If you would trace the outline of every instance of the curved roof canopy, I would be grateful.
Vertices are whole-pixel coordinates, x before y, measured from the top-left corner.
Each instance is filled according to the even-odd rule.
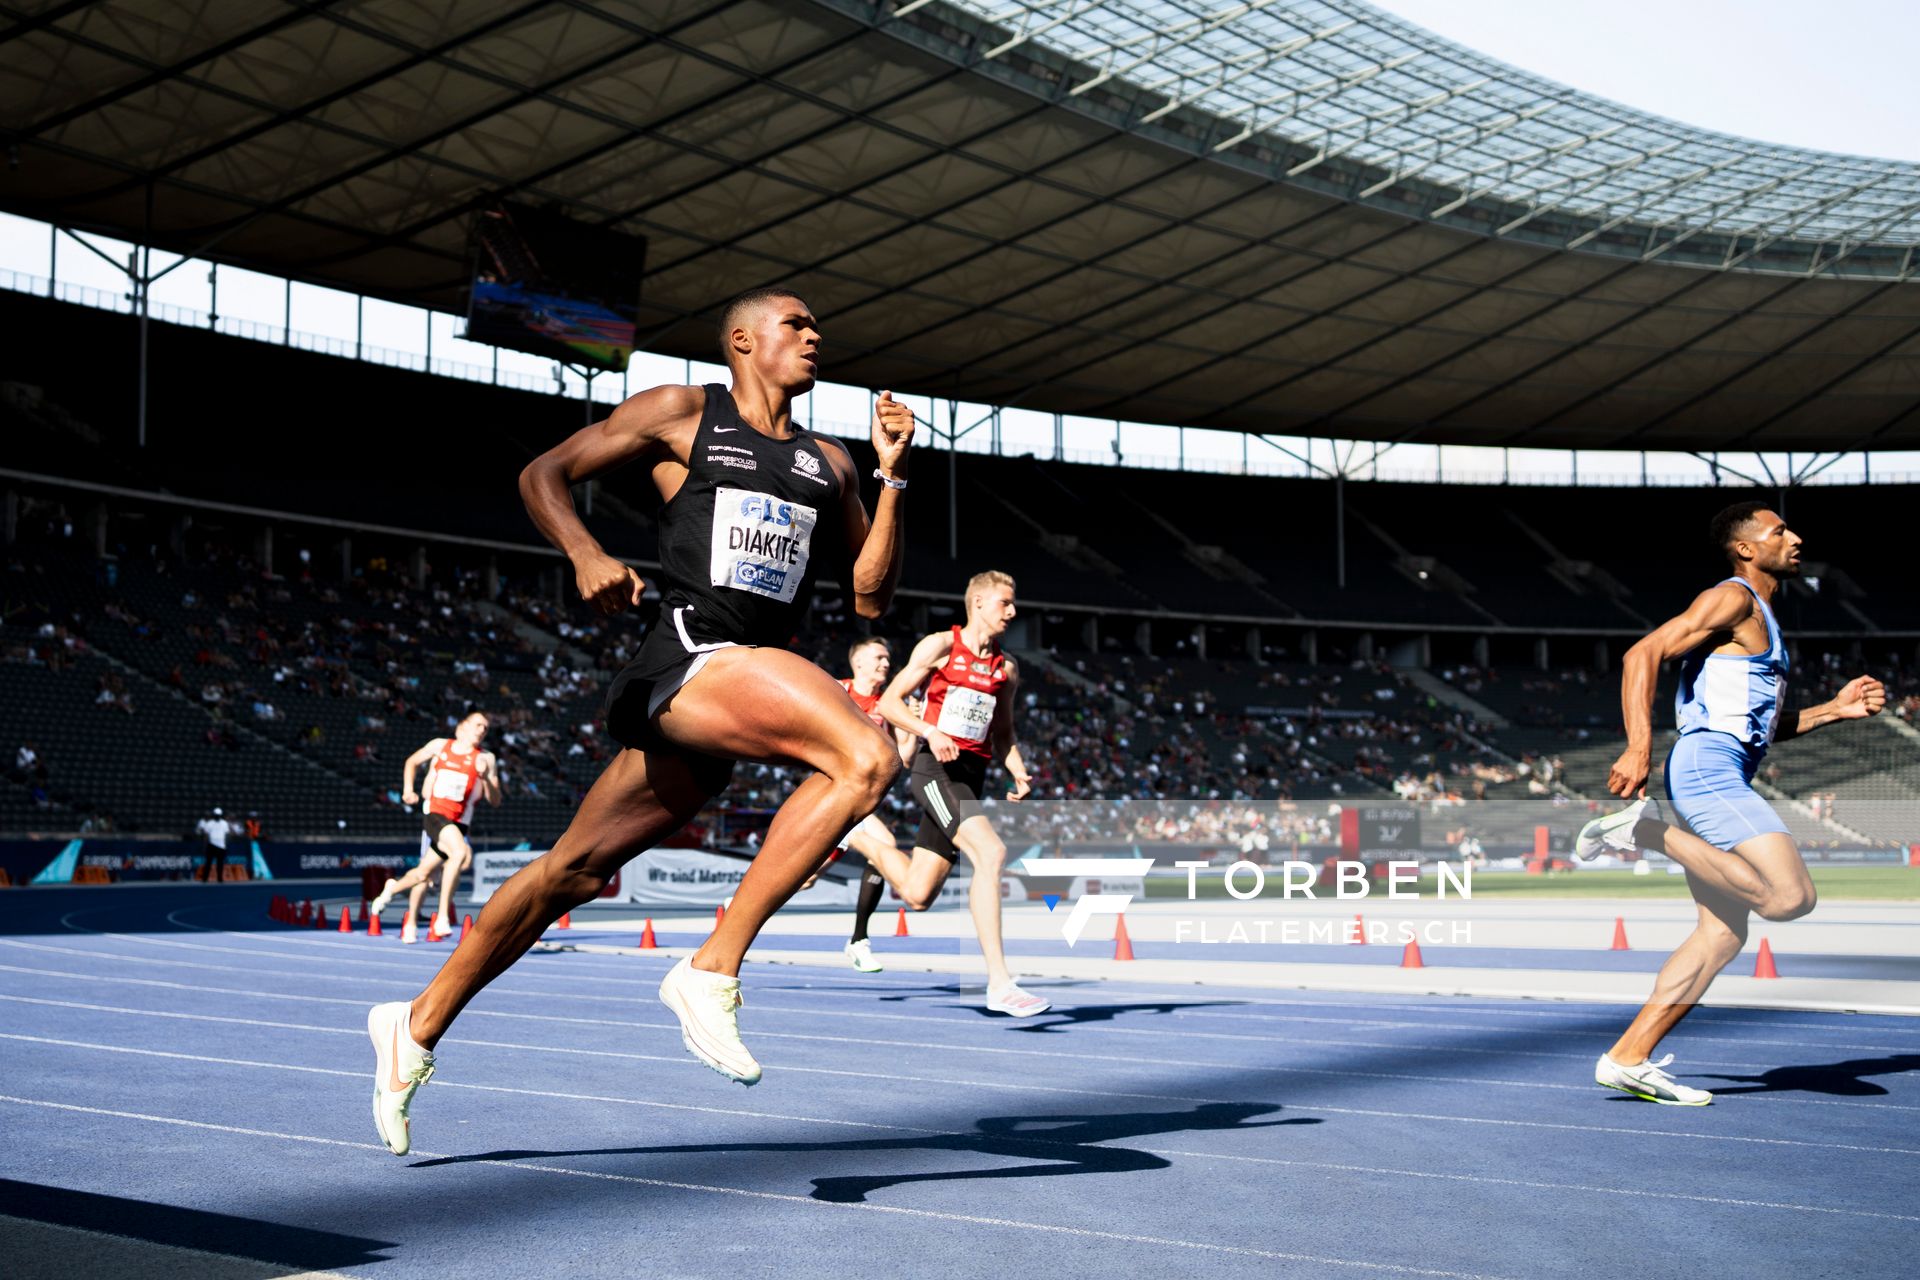
[[[798,287],[826,322],[835,379],[1066,413],[1293,434],[1567,448],[1834,449],[1920,447],[1920,291],[1911,282],[1920,230],[1920,166],[1770,146],[1690,128],[1569,90],[1464,50],[1353,0],[898,0],[388,0],[380,5],[264,0],[45,0],[8,29],[0,96],[19,161],[0,176],[0,204],[14,211],[345,288],[457,310],[463,305],[468,219],[486,199],[506,192],[649,238],[642,335],[650,350],[707,357],[714,306],[738,289],[777,281]]]
[[[1702,265],[1870,276],[1900,274],[1920,233],[1920,165],[1773,145],[1699,129],[1582,93],[1472,52],[1355,0],[1214,0],[952,0],[958,7],[1005,26],[1009,33],[994,55],[1040,41],[1093,69],[1066,89],[1074,97],[1119,81],[1159,103],[1140,118],[1146,124],[1184,106],[1205,110],[1222,136],[1208,145],[1221,152],[1251,142],[1306,152],[1285,170],[1295,180],[1340,159],[1377,171],[1366,185],[1339,184],[1352,198],[1402,206],[1415,185],[1444,198],[1413,210],[1437,221],[1475,207],[1502,215],[1481,230],[1512,237],[1545,219],[1573,234],[1534,232],[1540,242],[1658,259],[1673,254]]]

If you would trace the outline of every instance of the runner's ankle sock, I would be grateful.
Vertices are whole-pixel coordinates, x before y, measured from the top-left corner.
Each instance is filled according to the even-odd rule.
[[[868,938],[868,928],[871,917],[878,907],[885,888],[885,880],[875,872],[870,871],[864,876],[856,908],[856,918],[850,942],[857,942]]]

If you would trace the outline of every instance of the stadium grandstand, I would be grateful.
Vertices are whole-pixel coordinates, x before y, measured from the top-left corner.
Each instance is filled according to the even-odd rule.
[[[341,920],[420,851],[421,812],[400,779],[410,752],[483,710],[505,796],[478,814],[473,847],[513,868],[555,845],[615,756],[606,689],[662,620],[660,493],[642,465],[576,487],[592,535],[647,583],[634,608],[597,615],[521,501],[522,469],[647,385],[725,382],[714,331],[729,297],[764,286],[795,290],[822,323],[822,380],[793,418],[844,442],[871,510],[883,489],[866,419],[885,388],[916,414],[903,568],[888,616],[866,620],[831,573],[789,646],[838,678],[860,636],[888,638],[897,670],[918,638],[966,623],[969,577],[992,567],[1018,581],[1016,717],[1033,796],[983,802],[1010,854],[1244,864],[1454,860],[1583,893],[1682,890],[1679,863],[1648,850],[1576,865],[1577,833],[1622,805],[1607,777],[1627,743],[1620,684],[1628,650],[1727,572],[1708,520],[1737,501],[1761,502],[1806,539],[1803,562],[1772,602],[1803,705],[1835,698],[1862,674],[1885,684],[1883,714],[1773,746],[1751,780],[1816,876],[1920,871],[1920,604],[1899,533],[1920,495],[1920,163],[1807,150],[1709,131],[1564,87],[1353,0],[610,0],[178,5],[121,1],[14,4],[3,14],[8,166],[0,176],[0,707],[0,880],[80,918],[117,883],[129,908],[83,940],[192,931],[199,945],[253,945],[271,894],[322,900]],[[1592,1247],[1530,1270],[1523,1242],[1566,1229],[1540,1203],[1492,1198],[1479,1162],[1443,1174],[1513,1234],[1329,1236],[1296,1253],[1283,1236],[1217,1223],[1227,1247],[1154,1203],[1149,1164],[1085,1156],[1130,1136],[1093,1123],[1075,1149],[1149,1225],[1078,1216],[1088,1275],[1161,1248],[1212,1249],[1206,1275],[1422,1267],[1434,1274],[1571,1274],[1636,1236],[1596,1220]],[[486,345],[470,330],[482,221],[509,201],[637,247],[638,301],[617,368]],[[352,1274],[402,1229],[324,1206],[240,1247],[218,1225],[121,1227],[101,1205],[25,1199],[19,1220]],[[1729,1270],[1738,1204],[1808,1212],[1751,1226],[1813,1273],[1844,1248],[1850,1275],[1900,1271],[1814,1213],[1858,1193],[1840,1172],[1768,1191],[1789,1169],[1761,1147],[1720,1233],[1679,1240],[1657,1269]],[[1912,931],[1909,900],[1837,917],[1825,989],[1739,1003],[1803,1016],[1920,1012],[1920,949],[1841,934]],[[789,1173],[802,1146],[673,1130],[711,1166],[635,1165],[654,1148],[477,1131],[483,1161],[731,1195],[736,1140]],[[683,856],[745,867],[809,768],[748,761],[667,845]],[[958,1235],[929,1260],[881,1229],[878,1271],[970,1272],[971,1230],[1065,1230],[1069,1197],[1011,1216],[988,1198],[910,1204]],[[1388,1017],[1323,992],[1433,993],[1289,973],[1276,951],[1202,978],[1167,933],[1153,982],[1234,982],[1232,1002],[1269,986],[1318,988],[1306,1016]],[[1030,890],[1007,924],[1030,969],[1096,988]],[[703,931],[730,889],[596,906],[630,951],[634,912]],[[1119,1098],[1187,1098],[1168,1076],[1112,1074],[1131,1041],[1059,1069]],[[1520,1016],[1521,997],[1622,1002],[1611,988],[1513,980],[1448,989]],[[215,806],[245,834],[220,890],[190,886]],[[535,1272],[477,1221],[454,1253],[478,1274]],[[1655,692],[1652,794],[1677,733],[1671,663]],[[1571,914],[1528,923],[1516,972],[1591,922]],[[1072,1033],[1168,1003],[1128,989],[1113,1009],[1027,1027]],[[63,932],[0,887],[0,939]],[[1788,1035],[1757,1014],[1719,1026],[1728,1060],[1759,1061],[1748,1034]],[[773,1174],[748,1190],[777,1224],[810,1189]],[[1917,1070],[1905,1018],[1851,1034],[1894,1044],[1885,1073]],[[634,1261],[610,1227],[589,1227],[583,1273]],[[910,847],[923,807],[902,785],[877,814]],[[446,1243],[416,1232],[386,1275],[423,1273]],[[1483,1022],[1466,1052],[1530,1054],[1518,1033]],[[1398,1049],[1346,1065],[1398,1080],[1424,1055]],[[931,1009],[926,982],[887,994],[879,1019]],[[71,1193],[149,1199],[136,1185],[75,1175]],[[1368,848],[1354,818],[1406,822],[1410,836]],[[1655,1157],[1616,1126],[1594,1150],[1641,1163]],[[185,924],[186,895],[256,895]],[[1434,1034],[1471,1015],[1446,1004],[1405,1016]],[[543,1188],[534,1240],[572,1231]],[[550,933],[552,964],[611,962]],[[777,1274],[829,1275],[825,1261],[766,1257]],[[1575,1056],[1621,1011],[1590,1005]],[[810,1226],[843,1259],[862,1228]],[[901,1033],[899,1073],[940,1074]],[[669,1256],[665,1270],[719,1275],[715,1257]],[[1889,1153],[1868,1117],[1845,1150]],[[271,1215],[188,1194],[195,1214]],[[1050,1265],[1033,1240],[1010,1235],[1016,1265]],[[1262,1072],[1257,1054],[1180,1071]],[[1877,1189],[1858,1212],[1914,1221]],[[622,1054],[584,1029],[572,1054]],[[280,1130],[236,1111],[230,1135]],[[91,1275],[145,1269],[104,1255]],[[1592,1157],[1568,1183],[1612,1177]],[[44,1000],[24,977],[0,999]],[[355,1193],[399,1203],[392,1180]]]

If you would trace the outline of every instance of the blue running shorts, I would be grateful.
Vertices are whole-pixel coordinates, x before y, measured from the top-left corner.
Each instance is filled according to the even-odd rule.
[[[1666,789],[1671,810],[1697,835],[1716,848],[1730,851],[1742,842],[1767,833],[1787,833],[1787,829],[1770,805],[1752,789],[1751,782],[1763,755],[1725,732],[1698,731],[1680,736],[1666,761]]]

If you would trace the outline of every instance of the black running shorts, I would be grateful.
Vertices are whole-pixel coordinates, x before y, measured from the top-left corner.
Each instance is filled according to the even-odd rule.
[[[469,828],[468,824],[456,822],[441,815],[429,813],[424,818],[423,827],[431,852],[444,857],[446,852],[439,847],[439,840],[444,830],[450,826],[458,830],[463,837],[467,836]]]
[[[915,847],[927,849],[953,861],[957,856],[952,836],[968,818],[984,813],[979,798],[984,791],[988,762],[985,757],[964,750],[953,762],[939,762],[930,748],[923,746],[915,755],[910,774],[910,788],[922,811],[922,818],[914,840]]]
[[[696,752],[669,742],[652,722],[678,689],[696,672],[713,650],[689,652],[672,626],[663,618],[648,634],[635,658],[614,677],[607,695],[604,712],[608,734],[622,746],[648,753],[660,752],[680,757],[687,763],[697,783],[711,796],[725,789],[734,771],[734,761]]]

